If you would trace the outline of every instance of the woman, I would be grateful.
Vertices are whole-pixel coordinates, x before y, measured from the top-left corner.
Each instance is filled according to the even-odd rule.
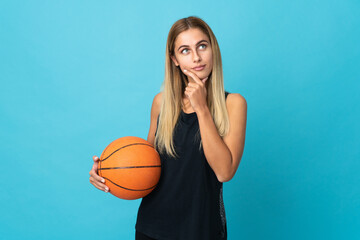
[[[161,176],[157,187],[149,194],[142,199],[137,216],[136,229],[136,239],[180,239],[193,240],[227,239],[227,229],[222,190],[223,183],[231,180],[236,172],[244,149],[247,107],[246,100],[238,93],[229,93],[224,90],[221,56],[217,41],[210,27],[201,19],[197,17],[190,16],[179,20],[172,25],[168,36],[166,50],[165,77],[162,87],[162,91],[155,96],[152,104],[150,128],[147,140],[154,145],[159,153],[162,164]],[[108,192],[107,187],[101,182],[102,178],[97,175],[97,162],[100,158],[93,156],[95,162],[90,174],[90,182],[99,189]]]

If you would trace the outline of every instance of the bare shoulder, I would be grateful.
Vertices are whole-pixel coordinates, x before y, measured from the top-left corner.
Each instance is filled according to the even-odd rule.
[[[163,92],[158,92],[160,93],[156,94],[154,98],[156,101],[161,103],[162,97]]]
[[[160,93],[156,94],[153,100],[151,110],[151,115],[149,132],[148,134],[147,141],[154,145],[155,134],[157,127],[157,119],[159,115],[161,109],[162,93],[161,91]]]
[[[162,98],[162,94],[164,93],[160,92],[159,93],[155,95],[153,102],[153,106],[155,111],[157,114],[157,116],[160,112]]]
[[[247,105],[246,99],[240,94],[238,93],[229,93],[226,100],[226,105],[228,110],[230,111],[235,108],[235,109],[244,108],[246,109]]]

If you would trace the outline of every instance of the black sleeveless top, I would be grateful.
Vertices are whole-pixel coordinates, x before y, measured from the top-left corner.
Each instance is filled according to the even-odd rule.
[[[162,167],[159,183],[153,191],[142,199],[138,212],[135,229],[142,233],[158,240],[227,240],[227,229],[225,212],[222,189],[223,183],[219,181],[206,159],[202,147],[199,151],[199,146],[201,137],[200,133],[198,120],[196,112],[188,113],[181,111],[179,118],[174,130],[174,146],[179,158],[173,158],[165,153],[160,155]],[[225,100],[229,93],[225,91]]]

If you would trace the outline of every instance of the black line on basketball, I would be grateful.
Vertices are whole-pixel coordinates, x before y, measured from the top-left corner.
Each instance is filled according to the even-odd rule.
[[[154,148],[153,146],[148,144],[142,143],[135,143],[127,145],[126,145],[118,149],[113,152],[108,156],[105,158],[99,161],[104,161],[106,160],[112,155],[116,152],[124,148],[134,145],[143,145],[148,146],[152,148]]]
[[[102,170],[118,169],[122,169],[137,168],[150,168],[155,167],[157,168],[162,166],[160,165],[152,165],[148,166],[135,166],[119,167],[114,167],[102,168],[98,168]]]
[[[119,185],[115,183],[109,179],[105,177],[104,178],[112,183],[117,186],[124,189],[132,191],[143,191],[152,189],[156,187],[157,185],[157,184],[152,187],[145,189],[139,189],[141,190],[135,189],[130,189]]]

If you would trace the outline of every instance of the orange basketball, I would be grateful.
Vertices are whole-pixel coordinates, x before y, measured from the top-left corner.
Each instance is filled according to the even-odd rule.
[[[127,136],[115,140],[108,145],[102,153],[100,159],[98,169],[98,175],[105,179],[105,185],[109,187],[109,192],[115,196],[122,199],[131,200],[141,198],[149,194],[156,187],[161,175],[161,162],[160,157],[154,146],[147,141],[141,138],[132,136]]]

